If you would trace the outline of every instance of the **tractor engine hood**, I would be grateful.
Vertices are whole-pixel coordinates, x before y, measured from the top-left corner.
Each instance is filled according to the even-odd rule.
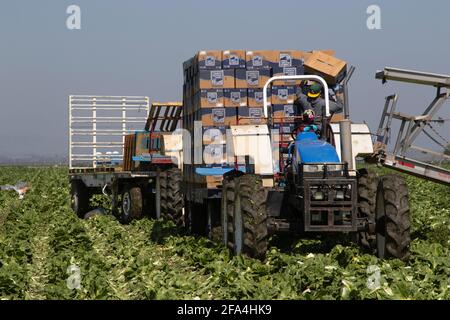
[[[339,163],[340,161],[337,153],[335,148],[330,144],[322,140],[319,140],[316,134],[312,132],[302,132],[297,135],[295,143],[296,155],[300,158],[296,160],[302,164],[315,163]]]

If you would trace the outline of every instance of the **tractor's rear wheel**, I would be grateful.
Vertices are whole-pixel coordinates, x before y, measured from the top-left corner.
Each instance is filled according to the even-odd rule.
[[[159,173],[160,189],[160,210],[161,216],[156,218],[166,217],[168,211],[167,206],[167,200],[168,202],[167,195],[167,191],[168,183],[167,178],[168,178],[166,170]]]
[[[358,240],[360,245],[364,248],[372,252],[374,252],[376,248],[375,221],[376,198],[379,178],[375,172],[363,169],[359,170],[358,189],[358,217],[363,218],[367,220],[367,229],[358,233]]]
[[[183,226],[183,195],[181,190],[182,176],[181,171],[177,168],[172,168],[165,172],[166,179],[164,185],[164,192],[165,196],[164,203],[164,210],[161,211],[164,220],[173,221],[175,225],[179,226]]]
[[[407,186],[404,180],[400,175],[390,174],[382,177],[379,182],[376,199],[376,238],[377,256],[381,258],[397,258],[404,261],[408,259],[410,254],[409,250],[410,242],[410,215]]]
[[[223,240],[235,255],[244,254],[253,258],[264,259],[267,249],[267,243],[268,235],[267,220],[266,201],[267,195],[262,185],[262,180],[257,176],[252,174],[248,174],[225,181],[223,193],[222,206],[222,226],[224,233]]]
[[[78,217],[83,218],[90,208],[89,202],[90,200],[90,194],[88,189],[82,181],[78,180],[72,180],[71,183],[71,207],[74,212]]]
[[[136,186],[127,186],[122,194],[122,203],[121,218],[121,222],[126,224],[132,221],[130,220],[141,218],[143,209],[142,211],[143,206],[142,193],[140,187]]]

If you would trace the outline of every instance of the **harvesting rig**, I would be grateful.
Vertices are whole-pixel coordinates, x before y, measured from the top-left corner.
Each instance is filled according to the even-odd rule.
[[[305,130],[291,133],[293,140],[287,143],[282,137],[287,133],[275,133],[271,125],[273,120],[267,97],[267,90],[272,82],[278,80],[313,80],[322,83],[325,92],[329,92],[325,79],[315,75],[279,76],[270,78],[264,86],[264,116],[269,124],[231,126],[227,133],[232,162],[225,166],[209,166],[195,165],[182,160],[194,158],[199,151],[191,137],[195,136],[194,132],[180,132],[183,123],[190,121],[190,115],[182,112],[182,103],[153,103],[150,109],[148,97],[71,96],[69,100],[70,130],[69,153],[72,208],[82,218],[90,209],[90,197],[94,194],[107,194],[112,199],[112,211],[124,224],[147,213],[154,217],[169,220],[195,234],[205,235],[213,240],[222,242],[235,254],[244,254],[257,258],[263,258],[267,249],[269,236],[274,233],[287,232],[298,234],[349,234],[360,244],[381,258],[409,259],[410,223],[407,185],[402,176],[391,174],[380,177],[366,169],[356,169],[356,157],[362,157],[385,166],[447,184],[450,180],[450,173],[443,168],[410,159],[397,152],[407,150],[418,133],[427,123],[431,123],[436,110],[449,95],[450,77],[387,68],[377,74],[377,78],[427,84],[438,88],[437,96],[424,115],[416,117],[395,113],[396,96],[388,96],[380,126],[374,144],[368,125],[350,123],[346,85],[353,72],[351,67],[344,81],[344,117],[336,122],[330,117],[329,98],[325,93],[324,117],[315,119],[318,130]],[[406,120],[409,124],[406,136],[399,135],[394,152],[389,154],[387,147],[392,118],[404,120],[399,131],[403,134]],[[99,153],[100,148],[118,147],[124,153]],[[118,116],[112,117],[99,115],[104,110],[119,112]],[[120,128],[99,127],[101,123],[111,124],[117,122]],[[81,148],[91,148],[92,153],[76,153]],[[145,125],[145,130],[139,130],[131,125],[135,123]],[[78,115],[78,111],[87,111],[89,115]],[[127,116],[130,111],[139,112],[134,116]],[[115,134],[119,140],[111,141]],[[74,139],[81,136],[88,139]]]

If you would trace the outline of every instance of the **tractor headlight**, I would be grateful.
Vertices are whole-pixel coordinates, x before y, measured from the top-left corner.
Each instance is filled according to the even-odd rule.
[[[312,173],[316,172],[320,172],[324,170],[324,165],[317,165],[309,164],[311,165],[306,164],[304,165],[303,166],[303,171],[306,172]],[[342,170],[342,166],[340,165],[326,165],[327,171],[331,172],[334,171],[340,171]]]
[[[304,165],[303,167],[303,171],[306,172],[311,172],[309,173],[318,172],[323,168],[323,166],[315,165]]]
[[[338,200],[343,200],[345,195],[345,191],[343,190],[337,190],[336,192],[335,199]]]
[[[322,200],[324,199],[324,195],[323,191],[319,190],[314,192],[313,193],[313,199],[316,200]]]

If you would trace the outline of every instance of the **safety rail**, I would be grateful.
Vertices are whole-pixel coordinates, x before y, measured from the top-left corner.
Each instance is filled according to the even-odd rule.
[[[69,168],[92,168],[114,166],[119,165],[122,161],[125,135],[143,129],[148,116],[149,108],[149,98],[144,96],[101,96],[79,95],[69,95]]]

